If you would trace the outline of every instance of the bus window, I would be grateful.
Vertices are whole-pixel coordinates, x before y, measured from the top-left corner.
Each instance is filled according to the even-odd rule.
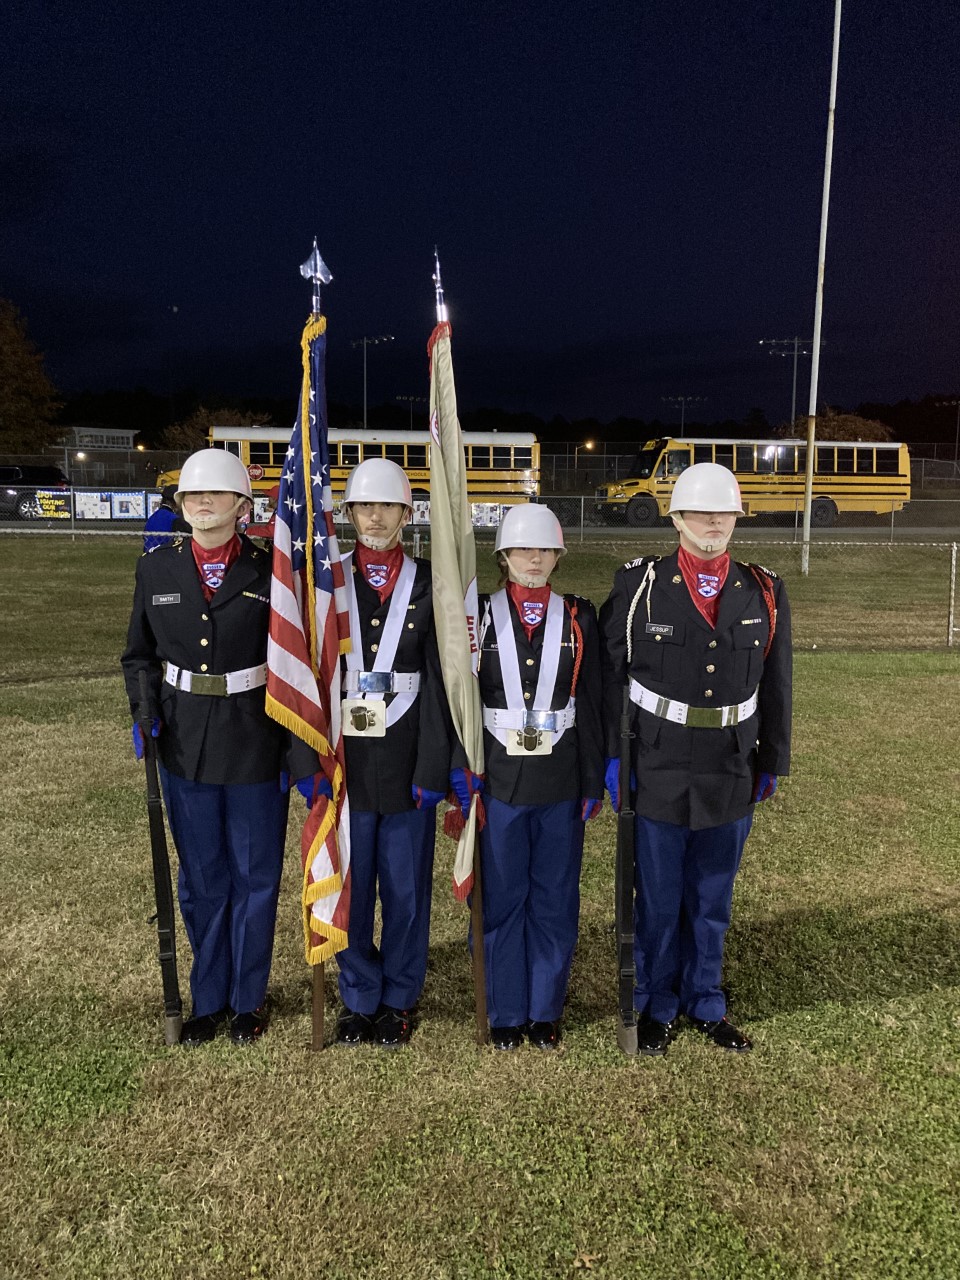
[[[871,448],[856,448],[856,468],[857,474],[872,474],[874,470],[874,450]]]
[[[816,470],[818,474],[835,474],[835,449],[826,447],[817,447],[816,452]]]
[[[667,475],[671,477],[678,476],[689,467],[691,463],[689,449],[670,449],[667,455]]]
[[[529,447],[514,447],[514,467],[518,469],[530,469],[532,466],[532,451]]]
[[[709,444],[703,445],[694,445],[694,464],[709,462],[713,462],[713,446]]]
[[[493,468],[496,470],[509,470],[512,466],[512,451],[510,447],[498,446],[493,446]]]
[[[426,445],[412,445],[407,445],[407,466],[411,468],[417,468],[424,469],[427,465],[427,454]]]
[[[807,446],[797,446],[797,461],[796,468],[797,474],[806,474],[807,458]]]
[[[737,445],[735,448],[735,471],[738,473],[749,473],[754,471],[754,445]]]
[[[356,443],[341,443],[339,447],[339,462],[341,466],[348,467],[353,467],[359,464],[360,460],[360,446]]]
[[[662,444],[657,442],[647,446],[637,454],[629,471],[629,478],[647,479],[652,475],[657,462],[661,455]]]
[[[395,444],[387,444],[384,451],[387,459],[392,461],[402,468],[405,464],[405,446],[401,443]]]
[[[733,446],[717,444],[715,447],[715,462],[719,465],[725,466],[728,469],[733,470]]]
[[[271,446],[269,442],[263,441],[249,441],[249,463],[253,464],[270,465],[272,460],[271,457]]]
[[[773,472],[777,451],[777,447],[773,445],[757,445],[757,452],[756,469],[758,473],[768,474]]]
[[[383,458],[383,444],[378,444],[364,443],[362,447],[364,460],[371,458]]]
[[[877,448],[876,453],[876,473],[881,474],[889,475],[899,473],[898,450],[894,448],[886,449]]]
[[[776,457],[776,469],[779,474],[796,474],[796,446],[777,446]]]
[[[836,469],[838,474],[853,474],[854,470],[854,448],[838,448]]]
[[[491,451],[489,446],[481,446],[473,445],[470,450],[471,458],[470,465],[475,468],[490,469],[490,458]]]
[[[239,458],[241,455],[241,441],[223,441],[221,447],[225,450],[230,453]]]

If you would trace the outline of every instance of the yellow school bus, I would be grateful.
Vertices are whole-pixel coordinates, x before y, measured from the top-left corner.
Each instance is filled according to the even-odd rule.
[[[595,491],[596,511],[608,524],[623,520],[635,527],[656,525],[667,514],[676,477],[694,463],[715,462],[733,471],[739,483],[745,516],[767,513],[793,513],[803,508],[807,447],[804,439],[760,440],[661,438],[647,441],[638,452],[627,477],[604,484]],[[900,443],[817,441],[815,448],[811,524],[823,528],[833,526],[839,513],[856,512],[879,514],[900,511],[910,498],[910,464],[907,446]]]
[[[540,494],[540,445],[533,433],[463,432],[469,500],[475,503],[511,504],[535,499]],[[409,476],[414,499],[428,499],[431,438],[429,431],[395,430],[330,430],[328,434],[332,491],[335,498],[342,497],[348,473],[361,461],[382,456],[399,464]],[[267,492],[278,484],[290,439],[290,430],[271,427],[212,427],[208,439],[210,447],[222,448],[238,456],[247,468],[254,492]],[[158,477],[158,486],[177,482],[179,471],[170,471]]]

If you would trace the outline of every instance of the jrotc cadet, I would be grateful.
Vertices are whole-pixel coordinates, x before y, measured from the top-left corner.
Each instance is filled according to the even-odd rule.
[[[360,463],[348,477],[343,505],[358,535],[354,551],[343,557],[353,648],[343,661],[343,711],[351,848],[351,901],[347,948],[338,954],[340,992],[344,1007],[338,1019],[338,1042],[351,1046],[373,1041],[390,1049],[408,1043],[426,972],[436,820],[435,809],[451,783],[463,788],[465,769],[450,773],[452,728],[443,685],[434,627],[430,563],[405,555],[400,539],[413,511],[410,483],[402,469],[390,460],[373,458]],[[382,922],[380,947],[374,945],[374,918],[379,886]]]
[[[251,483],[241,460],[223,450],[206,449],[189,456],[181,471],[175,499],[193,535],[156,549],[138,561],[133,609],[122,663],[127,693],[135,718],[152,719],[169,822],[180,861],[179,902],[193,954],[191,980],[193,1014],[183,1025],[181,1043],[192,1047],[211,1040],[227,1021],[233,1042],[250,1045],[267,1029],[265,999],[271,962],[289,799],[281,784],[281,771],[311,779],[317,766],[315,754],[265,715],[266,656],[271,572],[270,556],[236,533],[237,523],[251,507]],[[139,673],[146,672],[150,704],[140,713]],[[134,725],[134,745],[142,755],[139,723]]]
[[[599,812],[602,800],[604,739],[601,725],[600,640],[594,607],[586,598],[553,592],[548,579],[565,550],[559,521],[546,506],[528,504],[513,506],[501,521],[495,545],[504,587],[481,600],[479,679],[484,725],[486,823],[481,836],[484,949],[492,1045],[501,1050],[518,1049],[525,1035],[537,1049],[555,1049],[578,932],[580,876],[585,823]]]
[[[743,1053],[751,1048],[751,1040],[726,1019],[726,1001],[720,985],[724,940],[730,920],[734,882],[756,803],[770,797],[789,768],[791,725],[791,644],[789,604],[783,582],[767,568],[732,561],[726,550],[742,507],[736,478],[723,466],[706,463],[691,465],[676,481],[670,511],[681,542],[672,556],[644,556],[620,569],[599,618],[604,638],[604,700],[608,755],[607,786],[616,809],[620,809],[617,734],[625,683],[631,700],[636,821],[636,1009],[639,1014],[638,1049],[646,1055],[664,1055],[676,1031],[679,1012],[685,1013],[691,1026],[721,1048]]]

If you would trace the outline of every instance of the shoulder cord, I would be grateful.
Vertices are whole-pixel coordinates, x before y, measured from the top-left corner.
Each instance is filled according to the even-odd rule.
[[[483,617],[481,618],[478,633],[478,642],[477,671],[479,672],[483,651],[483,643],[487,631],[491,623],[491,615],[489,598],[487,598],[484,607]]]
[[[628,611],[626,626],[627,665],[628,671],[632,661],[632,629],[634,613],[641,598],[646,590],[647,596],[647,620],[650,621],[651,609],[650,599],[656,575],[654,561],[650,561],[640,585],[633,598]]]
[[[577,619],[577,606],[564,599],[564,603],[570,615],[571,621],[571,640],[574,650],[574,665],[571,683],[570,698],[575,696],[579,672],[582,660],[583,648],[582,632]]]
[[[749,570],[759,585],[769,619],[769,633],[763,656],[764,660],[766,660],[773,642],[776,629],[777,613],[774,590],[771,580],[756,565],[748,564]]]

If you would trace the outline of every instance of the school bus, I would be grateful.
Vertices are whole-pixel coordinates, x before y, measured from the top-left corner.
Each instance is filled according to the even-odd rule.
[[[463,432],[468,496],[473,503],[512,504],[537,498],[540,491],[540,445],[533,433]],[[342,497],[348,473],[361,461],[374,457],[385,457],[401,466],[410,479],[414,499],[429,499],[430,433],[426,431],[398,430],[329,430],[328,437],[333,498]],[[238,427],[214,426],[209,433],[208,446],[224,449],[236,455],[247,468],[254,493],[267,492],[278,484],[290,439],[290,430],[271,427]],[[170,471],[158,477],[158,486],[177,482],[179,471]]]
[[[739,483],[745,516],[763,513],[792,513],[803,509],[807,447],[804,439],[752,440],[681,438],[661,438],[647,441],[638,452],[627,477],[601,485],[595,495],[596,511],[608,524],[624,520],[633,527],[653,526],[666,517],[676,477],[694,463],[715,462],[733,471]],[[855,512],[878,514],[900,511],[910,498],[910,463],[907,446],[901,443],[817,441],[815,448],[811,525],[823,528],[832,527],[840,513]]]

